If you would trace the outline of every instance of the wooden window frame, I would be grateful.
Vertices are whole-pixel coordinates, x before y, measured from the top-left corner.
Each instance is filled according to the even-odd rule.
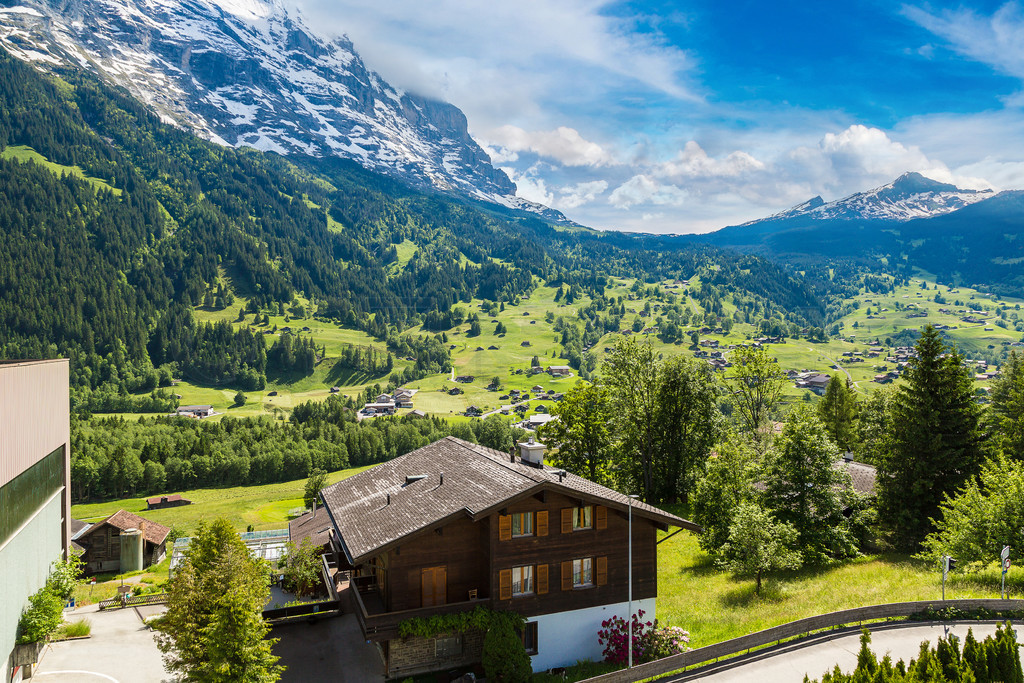
[[[530,597],[536,595],[537,590],[536,583],[536,565],[520,565],[511,568],[511,598],[515,598]],[[520,587],[524,583],[524,579],[528,578],[529,590],[521,591],[517,593],[515,588],[516,584],[517,572],[518,570],[520,581]]]
[[[595,516],[594,511],[594,505],[584,505],[572,508],[572,532],[585,531],[594,529]],[[584,511],[589,510],[589,524],[585,526],[582,525],[582,517],[588,516]],[[580,524],[576,524],[579,520]]]
[[[523,630],[520,634],[526,654],[532,656],[539,653],[538,622],[527,622],[524,626]]]
[[[587,557],[572,560],[572,586],[574,590],[587,589],[594,587],[596,585],[595,576],[595,562],[593,557]],[[589,564],[589,581],[583,581],[585,569],[584,563]],[[577,563],[580,569],[579,574],[581,580],[577,583]]]
[[[521,512],[509,514],[511,529],[510,528],[511,538],[518,538],[533,537],[536,533],[536,526],[533,512]],[[523,532],[522,528],[525,521],[529,527],[529,531]],[[516,533],[517,521],[520,528],[520,533]]]

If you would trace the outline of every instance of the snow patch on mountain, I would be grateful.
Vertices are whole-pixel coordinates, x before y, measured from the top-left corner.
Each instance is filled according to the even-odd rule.
[[[325,39],[309,28],[297,11],[276,0],[21,0],[17,6],[0,8],[0,45],[16,56],[44,67],[60,64],[81,66],[130,91],[161,117],[217,143],[289,154],[348,157],[369,169],[397,177],[415,186],[458,194],[568,222],[561,213],[516,197],[516,186],[503,171],[494,168],[488,155],[468,133],[466,116],[455,106],[393,88],[365,65],[347,38]]]
[[[926,218],[950,213],[969,205],[996,196],[992,190],[961,189],[951,184],[938,182],[915,172],[907,172],[891,183],[868,191],[856,193],[836,201],[826,202],[819,196],[790,209],[743,225],[802,217],[824,220],[837,219],[852,219],[906,221],[918,218]]]

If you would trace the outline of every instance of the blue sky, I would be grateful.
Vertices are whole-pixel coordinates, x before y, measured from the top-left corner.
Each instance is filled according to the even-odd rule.
[[[395,0],[371,4],[361,0],[302,0],[302,9],[326,30],[349,35],[369,66],[397,86],[453,102],[467,113],[471,133],[518,184],[520,195],[558,208],[576,221],[599,228],[659,232],[702,232],[768,215],[821,194],[827,201],[880,185],[911,169],[965,187],[1024,188],[1024,11],[1018,3],[903,4],[866,0],[850,3],[736,1],[612,2],[597,0],[493,0]]]

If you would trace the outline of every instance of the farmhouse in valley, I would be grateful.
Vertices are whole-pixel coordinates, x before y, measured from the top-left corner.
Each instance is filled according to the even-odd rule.
[[[325,488],[320,492],[341,549],[338,565],[353,568],[351,591],[357,617],[365,638],[380,643],[388,677],[400,677],[480,662],[483,633],[472,631],[429,638],[398,638],[399,624],[405,619],[468,611],[478,606],[519,612],[529,620],[522,636],[535,671],[603,657],[597,634],[603,620],[627,614],[628,497],[544,463],[544,445],[532,441],[520,444],[518,457],[449,437]],[[647,504],[632,502],[633,573],[633,607],[653,619],[657,594],[656,532],[678,526],[699,532],[699,526]]]
[[[71,539],[85,550],[82,556],[86,573],[90,574],[104,572],[125,572],[138,570],[161,562],[166,554],[166,541],[170,529],[122,509],[105,519],[81,530]]]
[[[150,510],[190,505],[192,501],[183,497],[179,494],[168,495],[151,497],[147,499],[147,509]]]

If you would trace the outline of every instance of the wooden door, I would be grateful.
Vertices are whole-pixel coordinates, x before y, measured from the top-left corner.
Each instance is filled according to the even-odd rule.
[[[446,604],[446,566],[427,568],[421,570],[421,606],[426,607],[442,605]]]

